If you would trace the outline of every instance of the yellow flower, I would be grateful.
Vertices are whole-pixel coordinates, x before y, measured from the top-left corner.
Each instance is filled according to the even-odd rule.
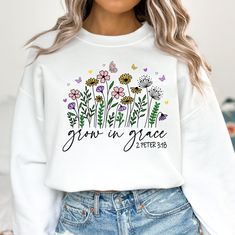
[[[132,87],[130,88],[132,93],[137,94],[141,93],[142,89],[138,87]]]
[[[86,81],[86,85],[92,87],[90,86],[95,86],[99,83],[98,79],[92,78],[91,78]]]
[[[99,95],[97,96],[96,96],[95,100],[97,101],[95,102],[99,102],[98,103],[103,101],[103,97]]]
[[[132,77],[129,73],[126,73],[122,74],[119,78],[119,80],[121,84],[125,84],[126,85],[130,83],[132,79]]]
[[[126,96],[121,99],[121,103],[127,105],[127,104],[131,104],[134,100],[131,96]]]

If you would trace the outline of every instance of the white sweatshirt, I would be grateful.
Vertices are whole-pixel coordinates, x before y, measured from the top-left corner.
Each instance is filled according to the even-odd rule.
[[[181,186],[186,196],[202,224],[204,234],[221,235],[235,235],[235,156],[230,137],[211,83],[204,69],[200,67],[200,78],[205,81],[205,97],[201,96],[198,90],[191,84],[187,64],[175,57],[156,48],[154,44],[154,32],[152,27],[145,21],[142,26],[133,32],[117,36],[97,35],[82,28],[77,36],[62,48],[52,54],[39,56],[35,62],[24,69],[17,96],[12,129],[11,156],[11,177],[15,208],[14,229],[15,235],[53,235],[58,218],[61,201],[65,192],[88,190],[127,190],[145,188],[167,188]],[[57,30],[39,37],[34,43],[44,47],[50,46],[55,38]],[[36,49],[29,49],[26,65],[34,58]]]

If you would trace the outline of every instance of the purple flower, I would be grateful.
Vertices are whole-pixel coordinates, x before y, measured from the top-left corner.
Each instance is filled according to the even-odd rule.
[[[161,113],[160,118],[159,116],[159,121],[164,120],[165,120],[168,115],[166,114]]]
[[[72,102],[68,104],[68,109],[75,109],[75,102]]]
[[[118,111],[121,111],[119,112],[126,110],[126,106],[122,105],[120,105],[118,109]]]
[[[98,92],[99,92],[103,93],[104,89],[104,87],[105,86],[101,85],[97,87],[96,90]]]

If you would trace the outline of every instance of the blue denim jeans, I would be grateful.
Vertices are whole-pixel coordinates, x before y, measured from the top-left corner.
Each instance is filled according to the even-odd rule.
[[[164,189],[150,188],[152,189],[138,189],[126,191],[111,191],[105,192],[93,190],[87,191],[70,192],[66,194],[62,201],[60,214],[56,229],[55,234],[74,235],[184,235],[200,235],[200,222],[194,213],[190,204],[184,195],[181,186],[172,188]]]

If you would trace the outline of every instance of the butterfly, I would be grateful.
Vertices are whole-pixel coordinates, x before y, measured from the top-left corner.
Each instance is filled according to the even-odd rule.
[[[147,72],[147,68],[142,69],[146,72]]]
[[[161,120],[165,120],[167,118],[168,114],[164,114],[162,112],[158,120],[161,121]]]
[[[94,71],[91,69],[89,70],[88,71],[89,75],[90,74]]]
[[[135,64],[132,64],[131,68],[134,70],[138,68]]]
[[[80,75],[78,79],[75,79],[75,80],[78,84],[82,81],[82,77],[81,79]]]
[[[165,76],[163,75],[164,76],[160,77],[159,78],[160,81],[164,81],[165,80]]]
[[[115,63],[112,61],[111,61],[109,65],[109,71],[112,73],[116,73],[118,70]]]
[[[126,106],[120,104],[119,109],[118,107],[118,111],[121,111],[119,112],[126,110]]]
[[[169,100],[165,100],[164,102],[165,104],[169,104]]]
[[[64,100],[63,98],[63,102],[67,102],[67,101],[66,97]]]
[[[102,65],[104,68],[106,64],[102,64]]]

